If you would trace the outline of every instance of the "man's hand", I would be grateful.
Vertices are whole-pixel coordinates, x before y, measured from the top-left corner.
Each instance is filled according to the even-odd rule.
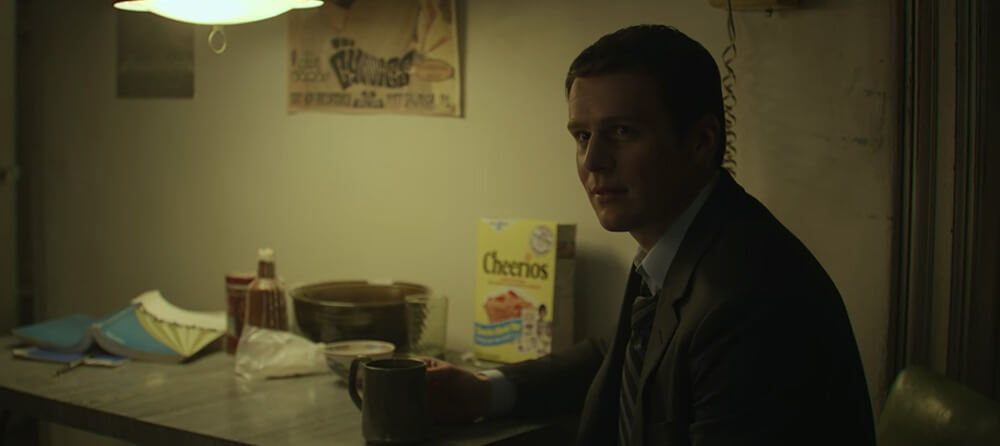
[[[438,359],[424,357],[420,359],[427,363],[427,377],[431,414],[436,421],[443,422],[471,422],[487,415],[491,401],[491,385],[487,377],[470,372]]]

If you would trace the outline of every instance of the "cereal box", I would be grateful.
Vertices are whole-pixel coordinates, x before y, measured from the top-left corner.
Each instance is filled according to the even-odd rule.
[[[475,353],[481,359],[504,362],[515,362],[545,355],[572,342],[574,318],[572,292],[575,256],[575,225],[567,225],[549,221],[501,219],[481,219],[478,226],[474,326]]]

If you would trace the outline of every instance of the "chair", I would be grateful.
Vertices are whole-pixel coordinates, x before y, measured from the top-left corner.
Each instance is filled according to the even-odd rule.
[[[894,382],[879,421],[877,432],[877,446],[931,446],[1000,445],[1000,404],[956,382],[925,367],[911,366],[903,370]]]

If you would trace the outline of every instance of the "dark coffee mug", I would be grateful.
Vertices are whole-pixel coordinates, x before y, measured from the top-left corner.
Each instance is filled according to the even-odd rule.
[[[349,393],[355,404],[362,412],[362,434],[368,442],[378,444],[394,444],[413,443],[426,439],[430,423],[425,364],[422,360],[406,358],[374,359],[366,357],[360,357],[353,360],[350,367],[348,381]],[[362,372],[363,399],[358,390],[358,379],[359,367]]]

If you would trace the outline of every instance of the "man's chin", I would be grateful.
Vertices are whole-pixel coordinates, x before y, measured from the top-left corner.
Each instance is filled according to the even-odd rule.
[[[610,232],[624,232],[629,231],[630,227],[627,223],[619,219],[611,218],[603,218],[599,216],[599,222],[604,229]]]

